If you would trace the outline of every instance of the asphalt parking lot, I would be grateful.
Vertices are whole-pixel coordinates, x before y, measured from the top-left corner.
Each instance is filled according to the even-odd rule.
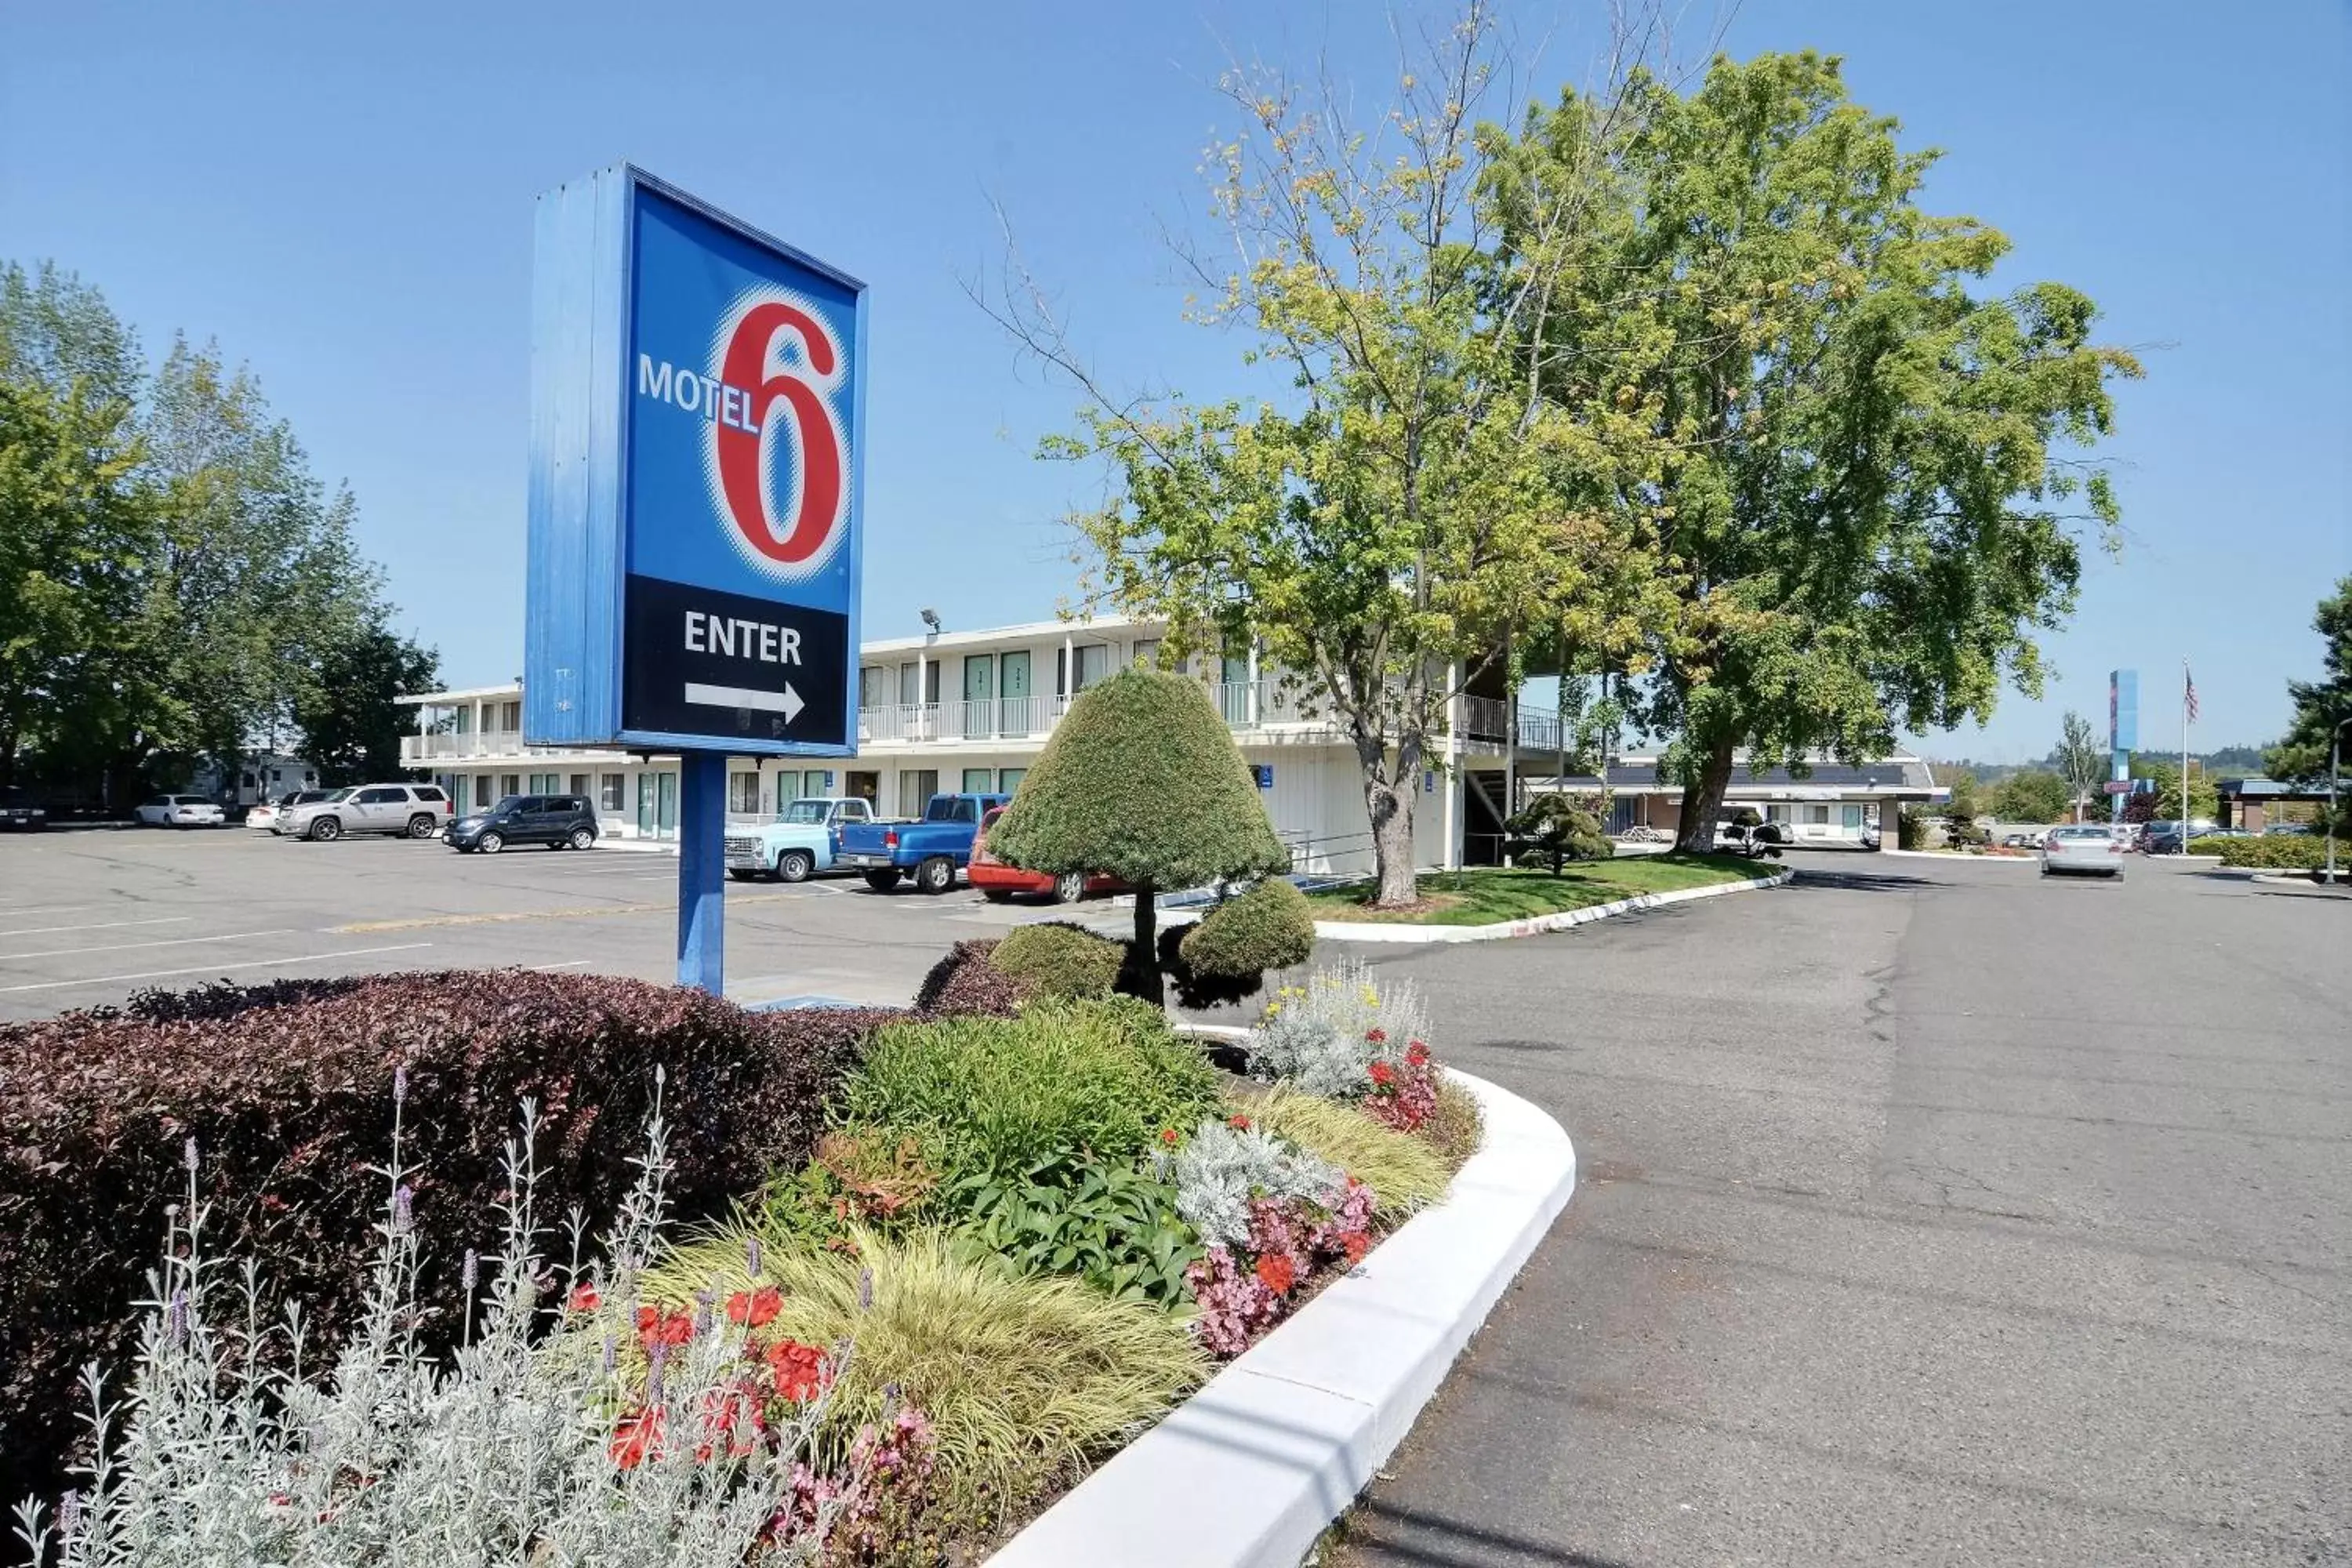
[[[123,999],[138,988],[193,986],[217,976],[247,983],[284,976],[516,965],[669,980],[675,973],[676,858],[604,846],[588,852],[516,850],[496,857],[456,855],[439,842],[360,837],[317,845],[236,828],[61,830],[0,840],[0,1019],[27,1018]],[[904,889],[877,895],[856,879],[821,878],[803,884],[728,883],[727,994],[746,1003],[807,995],[865,1003],[903,1004],[951,942],[1071,912],[1033,905],[992,906],[966,888],[933,899]],[[1111,917],[1099,900],[1081,907],[1086,918]]]

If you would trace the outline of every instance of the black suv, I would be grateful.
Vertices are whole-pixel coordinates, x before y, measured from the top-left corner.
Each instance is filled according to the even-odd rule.
[[[461,816],[447,828],[445,837],[449,847],[461,852],[497,853],[510,845],[542,844],[550,847],[590,848],[599,837],[595,814],[588,799],[576,795],[509,795],[488,809]]]

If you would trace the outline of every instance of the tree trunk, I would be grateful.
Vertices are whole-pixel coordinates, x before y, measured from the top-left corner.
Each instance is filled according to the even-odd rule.
[[[1127,963],[1128,973],[1121,989],[1158,1006],[1164,1006],[1165,995],[1158,955],[1155,888],[1144,883],[1134,889],[1134,930]]]
[[[1676,853],[1692,854],[1706,853],[1714,847],[1716,821],[1721,810],[1733,765],[1734,746],[1728,737],[1717,742],[1703,761],[1697,785],[1685,788],[1679,826],[1674,848]]]
[[[1396,909],[1419,902],[1413,850],[1414,784],[1422,750],[1417,742],[1406,742],[1399,749],[1393,784],[1382,774],[1386,750],[1381,737],[1359,734],[1355,736],[1374,849],[1378,889],[1373,907]]]

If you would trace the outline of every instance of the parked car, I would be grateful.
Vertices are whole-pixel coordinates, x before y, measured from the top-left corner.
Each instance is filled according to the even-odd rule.
[[[598,836],[598,826],[592,802],[581,795],[506,795],[487,810],[467,815],[451,823],[444,835],[448,847],[460,852],[499,853],[510,845],[541,845],[551,848],[592,848]]]
[[[868,886],[880,892],[894,889],[902,878],[911,875],[918,891],[940,895],[953,887],[957,870],[968,864],[981,817],[990,809],[1006,805],[1011,796],[1002,794],[942,794],[932,796],[920,821],[895,820],[846,824],[840,829],[840,865],[863,871]]]
[[[1055,903],[1074,903],[1087,895],[1127,891],[1125,884],[1107,875],[1073,872],[1055,875],[1013,867],[989,853],[986,841],[988,831],[1002,817],[1006,807],[999,806],[985,812],[972,845],[966,878],[991,902],[1005,902],[1017,894],[1039,895]]]
[[[336,790],[320,801],[291,807],[278,814],[270,829],[276,835],[326,842],[352,833],[399,834],[416,838],[429,838],[449,823],[452,804],[441,787],[428,784],[370,784]]]
[[[332,792],[325,790],[307,790],[282,794],[273,801],[265,802],[249,808],[243,822],[248,828],[271,829],[283,814],[295,807],[325,801]]]
[[[728,876],[739,881],[761,878],[794,883],[835,866],[840,848],[839,832],[845,825],[872,821],[870,804],[859,797],[805,797],[793,801],[781,809],[773,821],[747,826],[729,826],[722,843]]]
[[[159,795],[135,807],[134,817],[139,825],[179,827],[226,826],[225,809],[216,801],[198,795]]]
[[[2280,836],[2296,836],[2306,837],[2313,836],[2314,829],[2311,824],[2300,822],[2284,822],[2266,825],[2263,830],[2263,837]]]
[[[2125,873],[2125,858],[2128,846],[2126,837],[2110,825],[2065,825],[2052,829],[2042,842],[2041,874],[2084,873],[2103,875],[2120,880]]]
[[[2021,848],[2029,849],[2036,847],[2041,844],[2042,836],[2023,832],[2013,832],[2004,836],[2000,843],[2004,848]]]
[[[46,827],[48,820],[47,809],[21,786],[0,787],[0,828],[14,830],[38,830]]]

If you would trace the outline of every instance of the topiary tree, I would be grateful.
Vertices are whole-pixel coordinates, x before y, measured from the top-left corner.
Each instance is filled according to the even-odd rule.
[[[1073,998],[1110,995],[1123,967],[1122,944],[1072,923],[1056,921],[1020,926],[998,942],[988,957],[992,967],[1036,994]]]
[[[1289,853],[1277,838],[1228,729],[1200,684],[1179,675],[1130,668],[1088,689],[1073,703],[1025,777],[1014,801],[990,833],[990,850],[1013,865],[1049,873],[1104,873],[1135,889],[1135,927],[1121,988],[1157,1003],[1164,996],[1155,941],[1158,892],[1281,874],[1289,870]]]
[[[1606,858],[1613,855],[1615,847],[1601,830],[1598,818],[1566,795],[1549,794],[1538,796],[1507,821],[1508,847],[1516,863],[1526,864],[1531,860],[1548,864],[1553,875],[1559,875],[1565,861]]]

